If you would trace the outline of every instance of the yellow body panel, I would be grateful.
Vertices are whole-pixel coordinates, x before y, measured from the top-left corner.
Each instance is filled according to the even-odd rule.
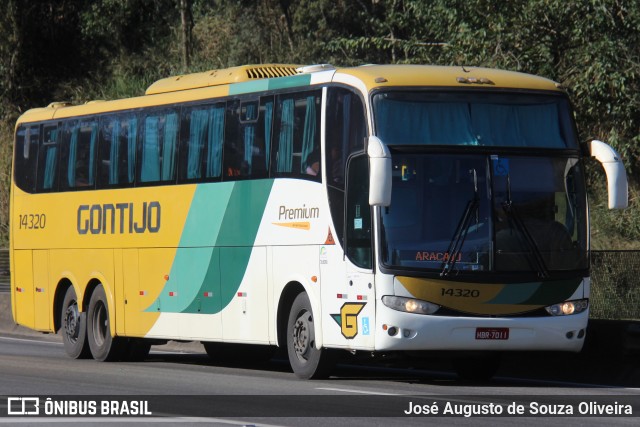
[[[295,75],[298,65],[268,64],[261,65],[249,65],[234,67],[223,69],[170,77],[159,80],[152,84],[146,91],[146,95],[178,91],[189,89],[223,85],[248,81],[254,79],[281,77]]]
[[[34,328],[37,330],[48,331],[52,330],[52,306],[51,289],[49,285],[49,250],[34,250],[32,255],[33,259],[33,272],[34,296]]]
[[[560,91],[559,86],[554,82],[546,78],[522,73],[492,69],[472,67],[456,67],[413,65],[373,65],[342,69],[338,69],[339,73],[348,74],[360,79],[366,86],[369,91],[378,87],[399,86],[421,86],[473,88],[505,88],[525,90],[545,90]],[[488,83],[481,83],[481,79],[487,79]],[[466,82],[460,82],[459,79],[466,79]],[[474,78],[477,83],[472,83]]]
[[[159,247],[176,246],[182,232],[181,227],[187,215],[190,203],[196,185],[164,186],[161,191],[153,191],[143,188],[120,190],[85,191],[28,195],[14,187],[13,213],[14,219],[12,231],[13,235],[14,249],[102,248]],[[130,225],[142,227],[145,220],[143,214],[146,203],[148,209],[151,202],[157,202],[161,208],[161,227],[159,232],[153,233],[146,232],[138,233]],[[114,211],[110,208],[103,225],[99,213],[106,206],[114,206]],[[34,214],[45,218],[43,228],[41,222],[33,222]],[[27,224],[21,226],[20,216],[27,216]],[[156,213],[154,209],[152,225],[156,225]],[[117,204],[126,204],[126,207],[117,208]]]
[[[34,328],[34,299],[33,272],[32,250],[12,251],[12,262],[14,269],[11,274],[12,286],[12,294],[14,298],[12,302],[13,308],[14,319],[17,323],[30,328]],[[20,271],[19,280],[17,278],[15,271]]]
[[[196,185],[166,186],[159,192],[141,188],[122,190],[85,191],[31,195],[27,195],[14,187],[13,212],[14,218],[12,234],[14,265],[21,282],[13,285],[22,291],[16,293],[17,323],[43,331],[53,331],[53,299],[61,280],[68,280],[75,287],[79,305],[83,311],[89,305],[84,299],[87,286],[92,282],[99,282],[104,286],[112,316],[111,327],[114,335],[125,331],[125,320],[128,316],[132,322],[127,322],[127,333],[132,336],[143,336],[157,318],[159,314],[142,312],[157,298],[165,283],[164,275],[168,275]],[[135,228],[144,222],[142,207],[150,202],[156,202],[161,208],[161,224],[157,233],[149,233],[149,226],[156,223],[155,216],[143,233],[135,233]],[[128,206],[101,216],[99,209],[120,204]],[[38,229],[32,226],[33,215],[46,219],[37,223]],[[140,289],[138,277],[145,277],[145,289]],[[19,219],[27,216],[26,227]],[[149,251],[160,252],[149,256]],[[144,296],[140,295],[141,290],[147,291]],[[141,261],[138,266],[138,250]],[[169,249],[150,249],[146,248],[173,248]],[[92,214],[91,207],[96,207]]]

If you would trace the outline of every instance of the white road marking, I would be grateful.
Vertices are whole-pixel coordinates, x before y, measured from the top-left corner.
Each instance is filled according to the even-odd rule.
[[[390,393],[370,391],[356,390],[350,389],[330,388],[326,388],[320,387],[315,389],[318,389],[316,390],[335,391],[341,392],[354,393],[372,395],[395,396],[403,396],[403,394],[394,393]]]
[[[240,420],[234,420],[218,418],[196,417],[147,417],[133,418],[111,417],[53,417],[49,418],[35,417],[14,417],[10,418],[0,418],[0,424],[18,424],[27,423],[31,424],[46,423],[69,423],[74,424],[103,423],[121,423],[126,422],[126,424],[135,423],[148,423],[152,424],[159,423],[174,423],[178,422],[183,423],[215,423],[231,425],[266,427],[285,427],[280,425],[266,424]]]
[[[34,339],[18,338],[16,338],[8,337],[0,336],[0,340],[27,342],[46,344],[53,345],[62,345],[64,344],[60,342],[48,341]]]

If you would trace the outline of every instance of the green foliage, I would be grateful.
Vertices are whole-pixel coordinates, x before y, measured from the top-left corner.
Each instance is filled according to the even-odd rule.
[[[640,289],[637,285],[637,279],[640,272],[640,259],[636,251],[611,251],[592,253],[592,282],[590,300],[590,317],[596,319],[609,319],[613,320],[640,319]]]
[[[567,86],[575,106],[578,127],[584,140],[589,136],[608,141],[620,152],[631,175],[632,208],[623,213],[607,212],[601,175],[591,174],[595,243],[625,245],[624,241],[640,241],[640,226],[636,198],[640,174],[637,166],[640,150],[640,7],[627,0],[538,0],[499,2],[488,0],[194,0],[190,0],[192,21],[191,72],[251,63],[333,63],[339,65],[356,65],[364,63],[422,63],[495,67],[547,76]],[[149,84],[159,78],[182,73],[180,0],[32,0],[6,0],[5,14],[0,17],[0,150],[1,168],[9,165],[12,126],[19,112],[57,100],[79,102],[141,95]],[[6,180],[0,178],[0,209],[6,209]],[[0,215],[0,243],[6,240],[6,211]],[[0,177],[8,176],[6,169]]]
[[[11,177],[10,173],[11,169],[12,155],[12,145],[3,141],[0,144],[0,248],[7,248],[9,244],[9,193]],[[13,134],[13,127],[9,121],[3,120],[0,123],[0,135],[4,136]]]

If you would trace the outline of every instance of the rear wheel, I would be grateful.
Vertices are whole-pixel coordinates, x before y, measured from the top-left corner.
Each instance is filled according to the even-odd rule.
[[[87,339],[86,317],[86,313],[80,311],[78,306],[76,292],[71,285],[67,290],[63,301],[61,319],[61,333],[63,340],[65,351],[70,357],[78,359],[87,358],[91,356],[90,350]]]
[[[326,349],[318,348],[316,344],[314,317],[309,299],[307,294],[303,292],[297,296],[292,305],[287,324],[287,351],[289,360],[295,375],[300,378],[307,379],[323,378],[328,376],[335,363],[335,354]]]
[[[106,296],[103,286],[101,284],[96,287],[91,297],[87,317],[87,336],[92,355],[95,360],[102,361],[110,361],[117,360],[122,356],[123,344],[121,340],[116,337],[111,337],[110,321]]]

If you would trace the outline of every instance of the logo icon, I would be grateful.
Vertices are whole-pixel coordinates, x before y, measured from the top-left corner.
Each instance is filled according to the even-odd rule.
[[[352,339],[356,337],[358,333],[358,316],[366,304],[367,303],[346,303],[342,306],[339,314],[331,314],[331,316],[341,328],[341,332],[344,337],[348,339]]]
[[[7,415],[39,415],[40,411],[39,402],[39,397],[7,397]]]

